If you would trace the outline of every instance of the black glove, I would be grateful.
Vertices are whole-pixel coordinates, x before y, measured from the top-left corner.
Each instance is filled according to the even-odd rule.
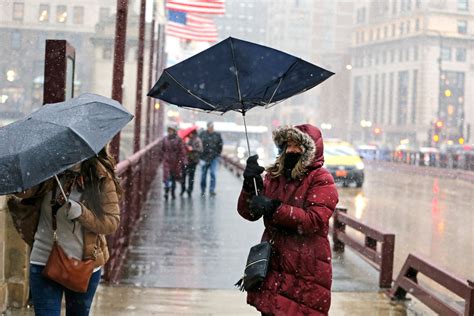
[[[259,195],[261,196],[254,196],[251,201],[250,204],[250,211],[254,217],[267,216],[272,216],[273,214],[276,210],[281,204],[282,203],[278,200],[274,200],[269,198],[265,196]]]
[[[255,179],[257,186],[257,190],[260,191],[263,189],[263,180],[261,174],[266,169],[258,164],[258,155],[253,155],[248,158],[245,169],[243,174],[244,178],[244,182],[243,187],[245,191],[250,192],[255,192],[255,187],[253,179]]]

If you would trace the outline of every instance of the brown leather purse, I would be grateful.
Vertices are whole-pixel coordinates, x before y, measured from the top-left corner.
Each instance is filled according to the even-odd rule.
[[[78,260],[67,255],[58,243],[57,232],[57,225],[56,214],[61,205],[55,202],[52,206],[53,240],[53,246],[46,265],[42,271],[42,275],[54,281],[75,292],[82,293],[86,293],[88,288],[89,282],[95,266],[95,260],[91,259],[83,260]]]

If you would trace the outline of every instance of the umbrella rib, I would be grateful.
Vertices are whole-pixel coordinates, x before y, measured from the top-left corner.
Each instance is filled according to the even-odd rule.
[[[215,109],[216,107],[216,106],[212,104],[200,97],[196,95],[190,90],[185,87],[179,82],[167,71],[164,72],[173,80],[183,89],[189,94],[194,97],[201,101],[202,102],[210,106]]]
[[[298,63],[299,59],[298,59],[293,63],[292,63],[285,73],[280,77],[280,80],[272,95],[266,105],[267,107],[270,104],[274,97],[282,82],[282,81],[295,65]]]
[[[236,81],[239,98],[239,102],[244,106],[242,102],[242,98],[241,94],[240,83],[238,75],[238,70],[235,57],[235,53],[232,38],[230,41],[232,56],[232,58],[235,70]],[[244,110],[243,108],[242,110]]]

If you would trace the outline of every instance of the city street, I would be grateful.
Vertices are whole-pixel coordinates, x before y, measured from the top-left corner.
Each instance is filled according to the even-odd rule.
[[[369,225],[384,231],[395,234],[395,255],[394,270],[395,278],[409,252],[421,254],[437,265],[463,278],[474,279],[474,268],[472,264],[474,260],[474,215],[473,211],[474,199],[474,184],[469,182],[425,175],[405,173],[373,167],[369,167],[366,171],[366,182],[362,189],[350,188],[339,188],[340,199],[339,206],[346,206],[349,214]]]

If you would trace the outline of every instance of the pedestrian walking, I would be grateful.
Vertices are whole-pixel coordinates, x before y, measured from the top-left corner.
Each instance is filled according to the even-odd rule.
[[[332,215],[338,201],[338,194],[332,177],[326,169],[322,168],[324,161],[322,136],[319,129],[309,124],[292,127],[284,127],[273,131],[274,142],[281,151],[274,164],[268,168],[263,180],[261,174],[265,170],[257,164],[257,155],[248,158],[244,174],[244,184],[238,202],[238,211],[241,216],[250,221],[255,221],[263,217],[265,228],[261,241],[268,241],[271,245],[271,252],[269,270],[263,282],[256,290],[248,292],[247,303],[254,306],[264,315],[327,315],[330,308],[332,275],[330,246],[328,239],[329,219]],[[254,178],[257,185],[259,195],[255,195]]]
[[[158,146],[162,154],[163,160],[163,180],[165,193],[164,197],[167,201],[171,192],[171,199],[175,199],[176,183],[181,181],[183,170],[186,163],[186,148],[184,143],[177,133],[177,127],[173,125],[170,125],[167,130],[168,135],[161,140]]]
[[[196,129],[190,133],[187,143],[186,141],[187,158],[187,162],[183,169],[183,172],[181,186],[181,197],[186,191],[189,197],[191,197],[193,191],[195,175],[196,167],[199,162],[200,158],[199,158],[203,150],[202,142],[198,135]],[[189,182],[186,189],[186,179]]]
[[[218,159],[222,151],[223,146],[223,142],[220,133],[214,131],[214,122],[207,122],[207,130],[201,133],[200,137],[202,141],[203,147],[203,151],[200,158],[201,160],[201,180],[200,184],[201,188],[201,195],[204,196],[206,191],[207,183],[207,175],[209,170],[210,176],[210,183],[209,192],[212,197],[216,194],[216,171],[218,163]]]
[[[58,176],[57,180],[53,178],[15,195],[8,196],[8,205],[16,228],[21,236],[31,248],[30,261],[30,288],[36,316],[60,316],[62,298],[65,294],[66,315],[88,315],[101,277],[101,269],[110,257],[105,236],[116,232],[120,222],[119,200],[122,194],[119,182],[114,172],[115,164],[113,159],[104,148],[95,156],[75,165]],[[88,262],[91,275],[85,288],[85,293],[73,290],[45,276],[43,271],[50,268],[56,242],[68,258],[74,258],[78,263]],[[70,280],[74,285],[75,279]],[[83,273],[79,270],[78,275]]]

